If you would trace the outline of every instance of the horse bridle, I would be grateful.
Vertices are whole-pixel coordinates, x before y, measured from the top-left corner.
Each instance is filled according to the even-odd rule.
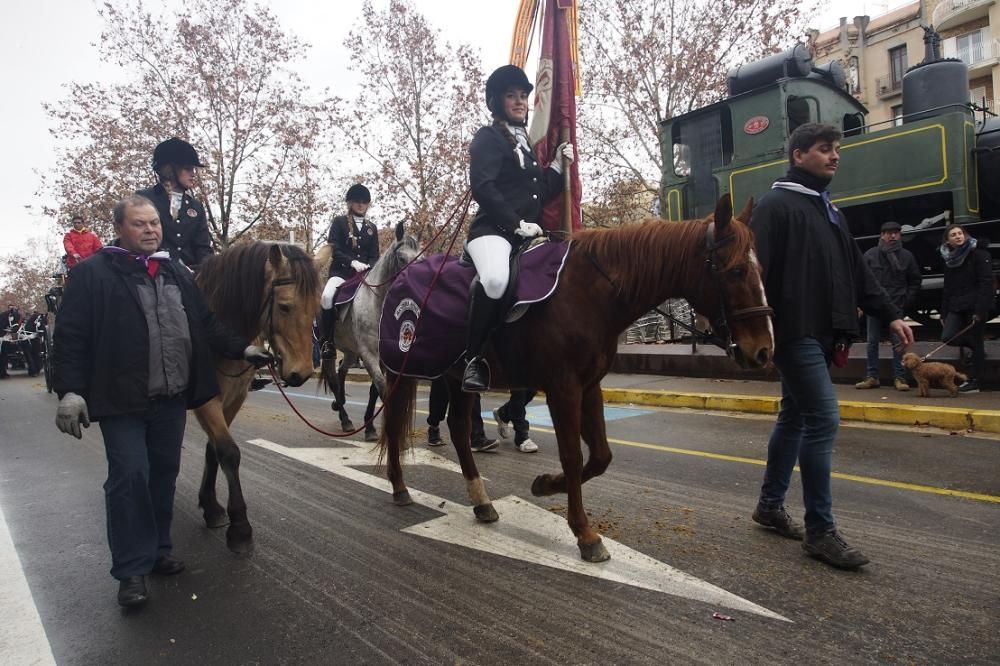
[[[711,331],[701,331],[657,307],[655,311],[688,331],[702,342],[712,344],[724,350],[730,358],[734,357],[737,346],[733,339],[730,323],[761,316],[773,317],[773,309],[767,305],[742,308],[730,311],[725,296],[725,292],[722,286],[722,269],[717,250],[735,239],[735,234],[730,233],[717,240],[715,236],[715,223],[711,222],[706,229],[706,253],[705,266],[715,286],[720,306],[719,316],[711,322],[712,326]],[[703,281],[700,290],[705,286]]]
[[[267,297],[263,302],[256,319],[258,320],[267,313],[267,321],[265,341],[269,345],[276,366],[280,368],[281,359],[277,349],[273,342],[274,337],[273,318],[273,313],[275,288],[281,286],[293,285],[297,282],[292,278],[273,279],[270,286]],[[237,378],[242,376],[255,367],[254,364],[247,362],[247,367],[238,373],[232,374],[219,371],[224,376],[232,378]]]

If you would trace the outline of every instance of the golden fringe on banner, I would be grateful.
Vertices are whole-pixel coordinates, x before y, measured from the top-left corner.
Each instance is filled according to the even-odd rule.
[[[536,16],[541,0],[521,0],[515,23],[510,52],[509,62],[523,69],[525,66],[531,41]]]

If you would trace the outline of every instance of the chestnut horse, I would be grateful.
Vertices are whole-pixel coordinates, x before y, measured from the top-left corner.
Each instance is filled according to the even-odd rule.
[[[231,332],[251,341],[266,341],[275,357],[279,375],[288,385],[299,386],[312,376],[312,322],[319,308],[319,281],[310,257],[298,246],[279,243],[254,242],[235,246],[202,262],[196,281],[212,312]],[[209,438],[205,453],[205,464],[198,502],[208,527],[220,527],[228,524],[227,545],[233,552],[246,553],[253,549],[252,527],[249,523],[239,477],[240,451],[228,429],[244,401],[254,375],[253,366],[246,362],[218,358],[215,366],[221,394],[198,409],[194,413]],[[220,465],[228,483],[228,503],[225,511],[217,500],[215,486]]]
[[[496,330],[487,356],[492,375],[492,389],[536,388],[544,391],[556,434],[562,473],[538,475],[530,489],[535,496],[568,494],[568,521],[584,561],[599,562],[611,557],[598,534],[590,525],[583,505],[582,484],[604,472],[613,458],[607,439],[600,382],[612,366],[619,336],[631,322],[669,298],[686,298],[695,310],[712,321],[715,335],[735,342],[723,345],[740,365],[760,367],[770,363],[774,346],[773,331],[748,222],[752,201],[734,221],[729,194],[720,200],[714,214],[703,220],[682,222],[648,221],[641,225],[575,232],[558,287],[548,300],[531,306],[523,317]],[[494,522],[498,517],[476,468],[470,445],[470,418],[474,395],[460,391],[461,368],[455,366],[447,375],[451,397],[448,424],[477,520]],[[413,423],[416,380],[402,376],[385,401],[385,423],[380,443],[396,505],[411,503],[403,478],[399,456]],[[583,460],[580,437],[589,447],[589,459]]]

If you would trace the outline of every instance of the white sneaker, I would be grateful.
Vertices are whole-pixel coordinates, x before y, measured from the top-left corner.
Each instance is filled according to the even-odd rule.
[[[539,448],[529,437],[519,444],[515,445],[518,450],[523,453],[530,453],[537,452]]]
[[[499,416],[499,407],[492,412],[497,425],[497,431],[500,438],[506,440],[511,439],[513,434],[511,422],[502,420]]]

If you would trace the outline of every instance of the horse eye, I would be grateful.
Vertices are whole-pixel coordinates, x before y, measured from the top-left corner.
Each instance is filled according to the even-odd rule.
[[[286,314],[291,312],[291,306],[288,304],[279,304],[278,307],[281,312]]]

